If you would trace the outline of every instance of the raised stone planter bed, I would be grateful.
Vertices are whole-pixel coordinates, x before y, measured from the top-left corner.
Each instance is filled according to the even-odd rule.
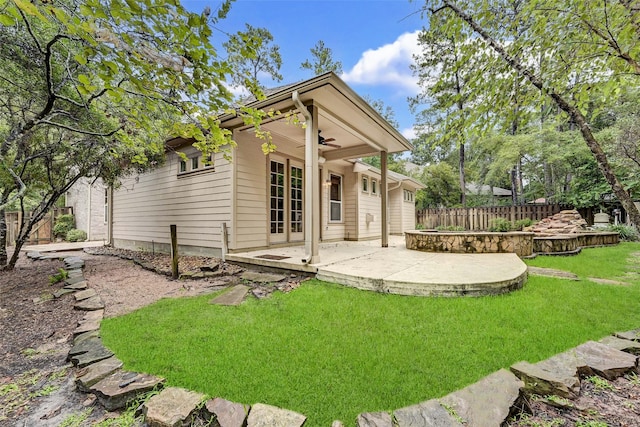
[[[405,232],[406,247],[410,249],[431,252],[468,253],[515,253],[521,257],[531,256],[533,252],[533,241],[534,233],[526,232],[443,232],[432,230],[416,230]]]
[[[615,232],[581,232],[572,234],[536,234],[533,240],[533,250],[536,254],[555,255],[564,255],[577,254],[585,247],[591,247],[611,245],[615,245],[619,243],[619,234]]]

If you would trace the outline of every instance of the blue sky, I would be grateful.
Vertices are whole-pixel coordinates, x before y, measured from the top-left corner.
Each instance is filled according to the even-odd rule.
[[[320,1],[286,0],[237,0],[232,5],[228,17],[215,26],[220,30],[230,34],[245,29],[245,23],[268,29],[274,37],[274,43],[279,45],[283,62],[281,70],[283,81],[274,85],[294,82],[312,77],[311,70],[300,70],[300,64],[306,59],[311,59],[310,50],[318,40],[323,40],[326,46],[332,49],[334,59],[342,62],[344,73],[341,77],[360,95],[383,100],[385,104],[393,108],[401,132],[409,138],[413,137],[414,116],[409,112],[407,97],[415,95],[419,89],[409,67],[413,55],[419,51],[416,42],[417,33],[425,23],[419,12],[422,2],[403,0],[324,0]],[[219,2],[206,0],[182,1],[188,9],[199,12],[207,6],[216,11]],[[226,37],[219,32],[213,36],[221,41]],[[268,87],[272,84],[264,82]]]

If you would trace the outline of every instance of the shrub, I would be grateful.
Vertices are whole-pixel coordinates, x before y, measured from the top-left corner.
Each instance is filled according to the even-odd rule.
[[[87,239],[87,235],[85,231],[77,229],[72,229],[67,232],[66,236],[66,240],[70,242],[73,242],[84,241]]]
[[[529,218],[524,218],[526,219],[517,220],[514,224],[513,228],[514,230],[518,230],[520,231],[527,227],[533,226],[532,225],[536,222]]]
[[[609,225],[605,230],[619,233],[621,241],[636,241],[640,240],[640,236],[637,231],[634,227],[621,224],[616,225]]]
[[[487,231],[494,232],[507,232],[513,230],[514,228],[513,224],[508,220],[503,218],[496,218],[492,220],[491,219],[489,230]]]
[[[439,226],[435,228],[438,231],[465,231],[465,228],[461,226],[455,226],[452,225],[448,226]]]
[[[70,214],[64,214],[57,217],[54,225],[53,232],[56,237],[65,237],[69,231],[75,227],[75,220],[74,215]]]

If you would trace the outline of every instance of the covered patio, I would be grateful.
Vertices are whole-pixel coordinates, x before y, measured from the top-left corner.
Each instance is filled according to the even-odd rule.
[[[226,260],[255,268],[275,269],[304,272],[315,275],[318,279],[366,290],[404,295],[429,296],[478,296],[505,293],[522,287],[527,278],[527,267],[516,254],[468,254],[428,253],[406,249],[403,236],[389,236],[388,247],[381,247],[381,239],[365,241],[344,241],[318,244],[321,262],[311,264],[304,262],[305,250],[304,245],[283,247],[236,253],[226,255]]]

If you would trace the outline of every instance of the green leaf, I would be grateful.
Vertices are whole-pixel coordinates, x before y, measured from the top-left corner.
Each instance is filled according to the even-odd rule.
[[[12,26],[16,24],[15,20],[10,16],[5,14],[0,14],[0,24],[7,26]]]
[[[91,82],[88,76],[84,74],[82,74],[78,76],[78,81],[87,86],[91,84]]]
[[[81,65],[85,65],[87,64],[87,60],[85,56],[79,53],[75,55],[74,54],[74,59]]]

